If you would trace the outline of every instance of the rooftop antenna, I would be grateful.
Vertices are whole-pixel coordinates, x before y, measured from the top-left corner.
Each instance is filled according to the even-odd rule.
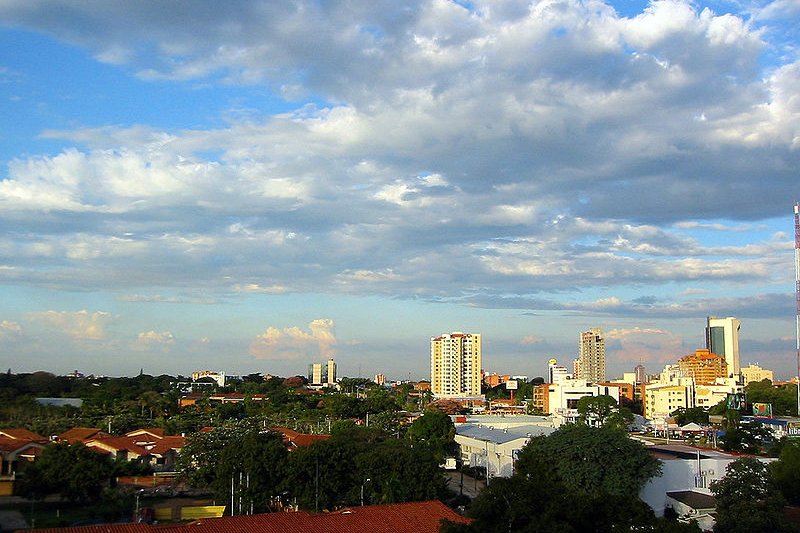
[[[795,203],[794,208],[795,238],[795,257],[796,289],[796,346],[797,368],[797,413],[800,417],[800,203]]]

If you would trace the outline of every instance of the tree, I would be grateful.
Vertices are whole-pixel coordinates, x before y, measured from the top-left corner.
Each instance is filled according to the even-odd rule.
[[[546,473],[549,478],[557,478],[574,492],[599,492],[615,495],[636,495],[649,479],[661,473],[661,463],[649,454],[640,442],[630,439],[624,431],[609,427],[593,428],[580,424],[568,424],[548,436],[533,438],[519,454],[516,468],[522,472],[528,472],[534,475],[541,475],[539,457],[547,457]]]
[[[709,413],[702,407],[686,408],[682,407],[671,413],[674,418],[677,425],[682,426],[691,423],[695,423],[701,425],[709,423]]]
[[[104,488],[109,486],[111,476],[115,466],[108,456],[98,454],[82,444],[73,444],[60,443],[50,445],[43,450],[41,455],[37,460],[27,467],[15,486],[15,491],[18,495],[31,499],[42,499],[49,494],[58,494],[71,502],[92,503],[99,501]]]
[[[722,450],[737,452],[758,454],[762,453],[764,446],[773,439],[772,433],[759,422],[741,422],[734,417],[725,422],[725,434],[719,438]]]
[[[448,533],[538,532],[547,531],[583,532],[641,531],[664,532],[700,532],[695,525],[679,524],[656,518],[651,509],[638,498],[638,492],[647,480],[659,471],[659,462],[650,456],[642,444],[627,437],[626,433],[612,428],[594,428],[579,424],[565,426],[548,436],[532,439],[520,454],[515,473],[511,478],[497,478],[475,499],[469,514],[475,520],[469,525],[448,525],[442,530]]]
[[[421,445],[408,439],[399,439],[388,437],[382,432],[373,428],[356,427],[352,424],[337,424],[330,439],[316,442],[310,446],[296,450],[289,455],[288,471],[283,487],[303,509],[323,511],[360,503],[362,487],[366,502],[378,503],[403,502],[446,497],[446,485],[439,461],[427,445]]]
[[[756,458],[744,457],[728,464],[725,477],[711,483],[710,488],[717,498],[717,519],[714,531],[720,533],[750,533],[791,531],[783,512],[785,501],[771,480],[767,466]]]
[[[441,463],[448,456],[454,455],[457,451],[457,447],[454,440],[455,434],[455,428],[450,416],[436,409],[428,409],[425,413],[414,421],[407,432],[407,437],[415,443],[423,444],[428,447]]]
[[[590,425],[599,426],[604,425],[605,419],[616,409],[618,404],[616,400],[608,395],[601,395],[597,396],[585,396],[579,399],[577,405],[577,410],[582,421]]]
[[[794,441],[784,442],[778,461],[769,464],[771,476],[775,484],[789,503],[793,505],[800,505],[800,443]]]
[[[285,476],[287,450],[283,443],[281,434],[274,432],[249,431],[243,435],[241,439],[224,446],[215,465],[214,478],[211,484],[218,499],[224,501],[231,496],[231,486],[234,491],[234,508],[238,502],[240,512],[250,509],[256,512],[264,512],[270,509],[270,503],[280,494],[279,487]]]

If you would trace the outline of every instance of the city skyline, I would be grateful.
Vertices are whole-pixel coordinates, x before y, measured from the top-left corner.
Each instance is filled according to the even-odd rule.
[[[565,363],[577,357],[576,335],[594,326],[603,329],[609,377],[642,364],[654,370],[704,346],[706,316],[735,317],[740,321],[740,360],[774,369],[776,380],[796,375],[792,207],[799,198],[800,11],[795,2],[652,2],[445,2],[285,5],[243,0],[186,11],[180,4],[107,2],[67,5],[55,0],[10,0],[0,6],[0,364],[18,373],[39,370],[119,375],[179,373],[207,367],[235,373],[304,374],[309,363],[335,358],[339,374],[425,378],[429,372],[429,338],[445,331],[480,331],[485,370],[544,376],[550,357]]]

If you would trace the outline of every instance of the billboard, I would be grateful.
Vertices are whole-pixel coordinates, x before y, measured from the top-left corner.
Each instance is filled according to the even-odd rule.
[[[800,437],[800,422],[788,422],[787,425],[787,432],[788,436],[793,437]]]
[[[515,390],[518,388],[518,384],[517,380],[510,380],[506,381],[506,389],[509,390]]]
[[[772,418],[772,408],[771,404],[767,403],[752,403],[752,410],[753,416]]]
[[[747,405],[746,400],[746,395],[743,393],[729,393],[727,396],[726,406],[728,410],[734,410],[741,411],[745,410]]]

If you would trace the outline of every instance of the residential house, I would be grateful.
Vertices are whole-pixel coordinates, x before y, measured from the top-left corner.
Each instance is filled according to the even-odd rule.
[[[46,437],[35,433],[23,428],[5,428],[0,430],[0,475],[5,476],[15,476],[18,471],[24,469],[25,465],[35,460],[48,441]]]
[[[111,436],[98,428],[75,427],[77,428],[72,428],[56,436],[55,441],[58,442],[65,442],[69,444],[83,443],[84,442],[96,438],[101,438]]]

